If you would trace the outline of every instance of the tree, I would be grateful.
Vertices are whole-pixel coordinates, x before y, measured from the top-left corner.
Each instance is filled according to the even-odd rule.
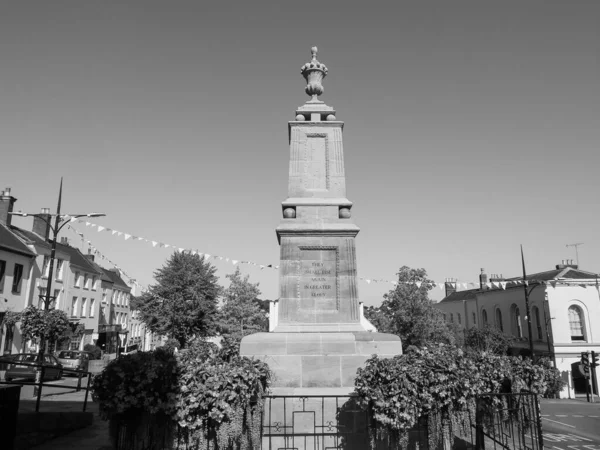
[[[17,322],[21,322],[20,330],[24,340],[31,340],[39,342],[39,353],[40,359],[45,352],[47,343],[52,347],[64,334],[69,327],[70,322],[65,312],[58,310],[41,310],[32,305],[21,312],[9,312],[5,317],[3,322],[0,326],[5,325],[12,328]]]
[[[496,327],[487,325],[481,329],[473,327],[469,329],[465,332],[465,346],[466,348],[474,351],[485,352],[501,355],[506,355],[509,348],[515,339],[510,336],[505,334],[499,329]]]
[[[365,310],[365,317],[377,327],[378,331],[390,333],[400,336],[404,350],[411,345],[422,347],[437,343],[456,344],[456,330],[444,320],[442,314],[428,297],[428,292],[436,285],[433,281],[428,279],[425,269],[414,269],[404,266],[399,269],[397,287],[384,295],[384,299],[380,307],[370,307]]]
[[[222,334],[227,334],[242,337],[249,334],[261,331],[268,331],[268,319],[263,309],[261,301],[258,298],[261,294],[258,283],[254,284],[249,281],[249,276],[242,277],[239,266],[234,273],[226,276],[231,281],[229,287],[224,290],[224,302],[219,315],[219,329]]]
[[[199,255],[183,252],[176,252],[167,261],[163,267],[155,271],[154,277],[157,284],[150,286],[149,290],[140,296],[132,300],[132,309],[139,311],[141,319],[152,332],[175,339],[179,342],[181,348],[185,348],[191,338],[207,336],[214,332],[217,315],[217,300],[222,288],[217,284],[216,268]]]

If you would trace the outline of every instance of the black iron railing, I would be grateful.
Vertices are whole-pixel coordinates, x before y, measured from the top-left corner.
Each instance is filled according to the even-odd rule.
[[[73,386],[67,386],[48,383],[44,383],[44,378],[46,370],[50,368],[55,368],[54,366],[50,366],[46,363],[22,361],[16,361],[13,359],[5,357],[0,358],[0,364],[7,364],[7,371],[10,366],[15,365],[32,367],[36,369],[40,367],[41,373],[40,382],[36,383],[35,380],[30,382],[25,379],[20,379],[8,381],[0,381],[0,384],[15,384],[23,386],[31,385],[37,387],[37,394],[35,411],[38,412],[41,400],[43,387],[47,387],[63,389],[73,389]],[[62,374],[72,374],[78,377],[78,383],[75,388],[76,392],[82,391],[82,379],[86,379],[85,387],[85,395],[83,405],[83,411],[86,411],[92,376],[92,372],[66,368],[62,367],[59,372]]]

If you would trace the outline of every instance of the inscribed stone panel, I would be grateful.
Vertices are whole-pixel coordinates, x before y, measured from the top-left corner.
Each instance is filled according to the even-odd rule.
[[[309,135],[306,142],[305,152],[304,181],[304,188],[311,190],[327,190],[328,171],[327,148],[326,137],[323,135]]]
[[[313,247],[301,247],[298,282],[298,296],[301,300],[301,304],[309,305],[316,310],[322,311],[329,310],[336,310],[339,308],[338,299],[338,274],[339,258],[337,247],[325,247],[315,246]]]

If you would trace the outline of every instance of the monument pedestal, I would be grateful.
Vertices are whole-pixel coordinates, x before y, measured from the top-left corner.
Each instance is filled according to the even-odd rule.
[[[395,335],[362,331],[346,332],[293,332],[257,333],[244,338],[241,345],[240,354],[248,356],[250,355],[267,363],[273,374],[271,382],[272,390],[278,394],[295,393],[299,390],[306,392],[305,388],[339,388],[338,394],[352,392],[354,388],[354,381],[357,371],[371,355],[376,354],[383,357],[392,357],[402,352],[400,339]]]

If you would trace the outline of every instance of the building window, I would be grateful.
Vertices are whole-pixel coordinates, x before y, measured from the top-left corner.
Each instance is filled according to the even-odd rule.
[[[484,308],[482,311],[482,317],[483,325],[486,326],[488,325],[488,319],[487,312]]]
[[[107,290],[105,287],[102,291],[102,303],[105,304],[106,302],[107,294]]]
[[[450,322],[453,323],[454,321],[454,316],[452,312],[450,315]]]
[[[78,350],[80,346],[82,339],[82,334],[78,334],[74,336],[73,336],[71,340],[70,347],[71,350]]]
[[[77,317],[77,309],[78,299],[75,295],[72,300],[71,317]]]
[[[461,314],[459,313],[457,313],[457,318],[458,324],[461,324],[462,323],[461,318]]]
[[[60,309],[60,294],[61,290],[59,289],[55,289],[54,292],[54,299],[52,300],[51,309],[53,308],[56,309]]]
[[[19,264],[15,264],[14,268],[13,277],[12,293],[15,294],[20,294],[21,292],[21,284],[23,273],[23,265]]]
[[[115,305],[116,295],[116,291],[113,291],[111,297],[111,302],[114,306]]]
[[[89,289],[89,278],[88,274],[84,274],[83,288],[85,289]]]
[[[496,309],[496,326],[499,330],[503,332],[503,327],[502,314],[500,309]]]
[[[572,305],[568,310],[571,339],[573,341],[585,341],[585,335],[584,318],[582,310],[578,306]]]
[[[539,308],[535,305],[532,310],[533,320],[534,318],[536,328],[537,330],[537,338],[540,340],[544,339],[543,338],[542,328],[539,315]]]
[[[476,317],[476,313],[474,312],[472,313],[473,325],[476,325],[477,324]]]
[[[4,283],[6,270],[6,261],[2,260],[0,260],[0,292],[3,292]]]
[[[37,308],[43,310],[45,309],[45,303],[47,292],[47,288],[40,288],[40,292],[38,300],[38,304]]]
[[[56,275],[55,279],[58,281],[62,281],[63,277],[64,260],[60,259],[57,259],[56,262],[57,266],[56,267]]]
[[[92,290],[96,291],[97,289],[97,284],[98,280],[96,276],[93,276],[92,279]]]
[[[89,312],[88,317],[94,317],[95,299],[93,298],[90,299]]]
[[[10,326],[6,325],[6,333],[4,342],[4,346],[3,353],[6,354],[10,354],[12,350],[12,346],[14,335],[14,325],[9,327]]]
[[[443,317],[444,321],[448,320],[447,319],[446,315],[444,312]]]
[[[79,272],[75,272],[75,276],[74,285],[76,287],[80,287],[80,282],[81,282],[80,278],[80,274]]]
[[[42,278],[46,279],[48,277],[49,269],[50,257],[46,255],[45,255],[43,259],[42,272]]]
[[[85,317],[86,316],[86,312],[87,300],[86,298],[82,298],[81,305],[81,311],[80,315],[81,317]]]
[[[517,305],[513,304],[511,308],[512,318],[512,332],[517,338],[521,338],[523,337],[521,317],[520,315],[520,311]]]

